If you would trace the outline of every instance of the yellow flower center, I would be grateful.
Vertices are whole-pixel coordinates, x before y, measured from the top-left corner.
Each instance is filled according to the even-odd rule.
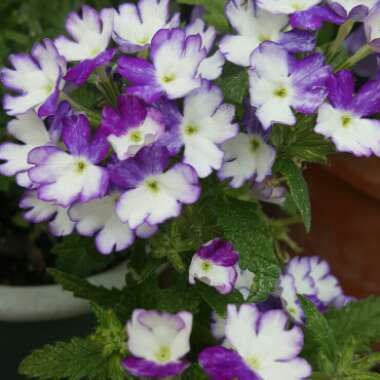
[[[139,143],[142,141],[142,136],[140,131],[134,131],[130,133],[130,138],[132,142]]]
[[[158,181],[154,179],[151,179],[146,181],[146,185],[148,189],[149,190],[154,193],[158,193],[160,191],[160,187]]]
[[[163,363],[167,362],[170,360],[171,356],[171,352],[169,347],[163,346],[164,347],[160,347],[159,351],[155,354],[155,357],[158,362]]]
[[[208,272],[212,269],[213,265],[212,263],[208,261],[204,261],[202,264],[202,270],[207,273]]]
[[[280,88],[279,88],[274,91],[274,95],[277,97],[283,98],[287,97],[288,93],[288,90],[286,88],[282,87]]]
[[[190,136],[196,134],[198,132],[199,128],[197,126],[190,124],[185,127],[185,134]]]
[[[270,35],[268,34],[263,33],[259,35],[258,38],[260,42],[270,41],[272,39]]]
[[[167,74],[162,77],[162,82],[165,82],[163,83],[168,84],[176,80],[176,75],[174,74]]]
[[[343,115],[341,119],[342,125],[345,128],[349,126],[349,125],[352,121],[352,117],[348,115]]]
[[[259,370],[260,368],[260,363],[257,357],[253,356],[252,356],[248,358],[247,357],[246,361],[249,366],[254,370]]]
[[[253,153],[257,152],[257,151],[260,147],[261,146],[261,142],[256,138],[252,138],[251,143],[251,149]]]
[[[82,174],[86,169],[88,165],[87,164],[84,160],[78,160],[75,164],[75,169],[74,169],[77,174]]]

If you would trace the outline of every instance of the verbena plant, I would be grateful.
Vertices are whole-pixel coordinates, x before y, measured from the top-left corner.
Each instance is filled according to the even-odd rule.
[[[312,0],[294,1],[183,0],[171,5],[168,0],[141,0],[136,4],[129,3],[97,11],[85,5],[79,13],[70,13],[66,22],[67,35],[37,43],[29,54],[11,55],[9,67],[2,70],[1,79],[8,91],[4,99],[4,109],[11,118],[7,129],[16,141],[0,145],[1,174],[16,177],[17,184],[26,189],[20,204],[26,219],[33,223],[47,222],[52,235],[65,238],[55,249],[73,271],[50,269],[49,273],[66,289],[91,302],[99,325],[92,335],[38,349],[22,362],[19,372],[33,379],[124,379],[143,378],[214,379],[219,380],[380,379],[374,369],[380,357],[372,348],[380,335],[380,300],[375,297],[357,301],[345,294],[325,261],[317,257],[289,257],[300,249],[289,235],[289,226],[303,221],[307,232],[311,225],[310,201],[302,172],[308,162],[326,163],[327,156],[337,150],[361,156],[380,155],[380,77],[376,75],[377,65],[356,65],[375,56],[379,45],[380,9],[374,0],[323,2]],[[83,275],[100,268],[96,257],[87,255],[89,240],[92,235],[100,257],[126,252],[128,271],[124,288],[110,290],[90,284]]]

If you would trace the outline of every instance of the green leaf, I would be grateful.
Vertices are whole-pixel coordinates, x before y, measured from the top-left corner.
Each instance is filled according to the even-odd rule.
[[[353,363],[354,368],[357,370],[362,370],[360,371],[366,370],[368,371],[373,369],[375,366],[380,364],[380,352],[376,352],[361,358],[357,360]]]
[[[234,65],[230,63],[226,63],[224,67],[222,76],[217,80],[216,84],[220,87],[223,92],[225,97],[225,101],[237,104],[241,104],[243,101],[248,91],[248,75],[247,70],[238,66]]]
[[[204,300],[219,316],[224,317],[226,316],[227,304],[236,304],[240,305],[245,301],[239,291],[235,291],[227,295],[223,295],[218,292],[213,288],[202,283],[197,283],[196,288],[199,293]]]
[[[336,355],[338,348],[333,331],[325,317],[321,314],[313,303],[307,299],[301,296],[299,296],[302,308],[305,314],[306,322],[304,328],[304,338],[305,342],[304,347],[304,354],[311,363],[315,370],[331,371],[334,367],[336,362]]]
[[[177,2],[182,4],[203,6],[206,10],[206,14],[204,18],[207,24],[213,25],[220,31],[225,31],[229,30],[229,26],[226,18],[224,12],[225,0],[177,0]]]
[[[217,224],[221,229],[225,238],[233,243],[234,247],[240,253],[240,266],[244,269],[248,269],[256,275],[254,293],[250,299],[251,302],[258,302],[266,299],[270,293],[274,288],[279,276],[280,270],[279,263],[275,255],[273,248],[273,240],[267,223],[262,213],[257,204],[230,198],[225,200],[224,202],[220,199],[213,204],[209,204],[217,218]]]
[[[74,338],[69,342],[60,342],[53,345],[48,345],[40,349],[33,351],[20,365],[19,370],[20,374],[33,378],[37,378],[40,380],[56,380],[61,379],[78,380],[82,379],[97,380],[113,379],[118,380],[124,378],[112,373],[108,373],[107,358],[102,357],[102,346],[91,339]]]
[[[128,316],[128,311],[122,303],[123,291],[114,288],[108,289],[102,286],[97,286],[93,285],[86,280],[74,275],[54,269],[48,269],[49,274],[52,275],[57,283],[61,284],[64,289],[73,292],[74,296],[88,300],[105,308],[109,308],[115,311],[120,316],[124,317]]]
[[[61,271],[71,273],[78,276],[83,277],[96,273],[110,266],[114,262],[115,258],[113,255],[108,256],[102,255],[98,253],[91,239],[86,238],[76,235],[72,235],[65,238],[53,247],[52,252],[58,256],[56,263],[57,268]]]
[[[282,174],[286,178],[291,194],[296,205],[301,214],[306,230],[310,232],[311,222],[311,212],[309,195],[308,188],[301,171],[293,161],[289,159],[280,159],[275,164],[274,171]]]
[[[339,310],[336,309],[332,310],[326,314],[329,324],[334,332],[336,339],[339,344],[343,344],[349,339],[355,339],[357,345],[357,349],[365,349],[370,345],[380,340],[380,297],[369,297],[369,298],[349,303],[343,308]]]

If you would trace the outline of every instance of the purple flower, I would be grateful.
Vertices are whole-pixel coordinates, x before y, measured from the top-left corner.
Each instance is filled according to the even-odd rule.
[[[198,73],[198,68],[201,62],[206,57],[206,51],[202,46],[202,40],[199,35],[187,37],[185,32],[180,29],[161,29],[154,37],[152,41],[150,53],[153,65],[144,59],[124,56],[119,59],[117,71],[131,83],[131,86],[127,88],[127,93],[141,98],[148,102],[156,102],[162,95],[167,95],[169,99],[176,99],[184,96],[201,85],[201,78]]]
[[[238,35],[228,35],[224,37],[220,43],[220,50],[228,60],[238,65],[245,66],[249,66],[250,62],[250,56],[255,49],[264,41],[273,41],[281,44],[290,51],[294,52],[307,51],[311,51],[315,46],[315,37],[307,32],[294,30],[284,33],[282,31],[290,21],[286,15],[270,13],[261,8],[255,8],[253,1],[244,2],[239,0],[229,0],[225,8],[226,16]]]
[[[58,237],[67,236],[71,234],[75,227],[75,223],[70,218],[68,214],[68,208],[65,208],[50,202],[46,202],[38,199],[36,191],[28,191],[23,196],[20,203],[20,208],[26,210],[23,216],[29,223],[36,223],[49,222],[49,230],[51,234]]]
[[[55,41],[58,51],[68,61],[82,61],[77,65],[69,70],[65,78],[67,80],[73,82],[77,85],[82,85],[96,68],[109,63],[112,59],[116,51],[113,49],[107,50],[112,35],[113,27],[113,17],[114,11],[111,9],[104,9],[99,13],[90,6],[84,5],[82,8],[82,17],[72,11],[68,17],[66,23],[66,29],[72,38],[72,40],[62,36],[58,37]]]
[[[193,319],[192,314],[185,312],[180,312],[176,314],[172,314],[156,311],[149,311],[138,309],[133,312],[132,319],[127,323],[128,345],[128,349],[131,355],[123,360],[124,367],[132,374],[137,377],[162,378],[176,376],[182,373],[188,366],[188,362],[182,358],[190,351],[190,337]]]
[[[266,182],[267,181],[261,182],[255,182],[252,188],[253,192],[260,201],[273,204],[281,205],[285,202],[286,190],[285,186],[276,186]]]
[[[225,343],[228,348],[219,346],[208,348],[201,352],[199,360],[201,366],[212,380],[229,380],[235,378],[245,380],[281,380],[285,379],[300,380],[307,378],[311,375],[312,370],[309,364],[298,356],[303,348],[303,334],[301,329],[296,326],[288,330],[288,319],[285,313],[279,310],[273,310],[261,313],[255,305],[244,304],[239,309],[234,305],[229,305],[226,326],[226,339]]]
[[[8,124],[7,128],[7,132],[23,144],[18,144],[7,142],[0,145],[0,160],[5,161],[0,166],[0,173],[5,176],[16,176],[16,180],[19,185],[28,188],[32,186],[30,179],[27,172],[32,166],[28,162],[28,156],[31,151],[37,147],[43,146],[50,143],[50,137],[43,121],[38,117],[34,111],[28,111],[27,113],[19,115],[16,119],[11,120]]]
[[[327,82],[329,102],[324,104],[319,108],[317,123],[315,127],[316,132],[332,139],[338,151],[350,152],[358,156],[370,156],[371,154],[380,155],[380,121],[367,117],[379,112],[380,106],[380,78],[366,82],[355,95],[355,86],[354,79],[351,72],[347,71],[341,71],[331,76]]]
[[[326,82],[331,72],[330,66],[325,65],[323,56],[317,53],[311,55],[301,60],[297,60],[282,47],[270,42],[264,42],[251,56],[251,68],[249,69],[251,105],[257,108],[257,116],[266,130],[274,123],[293,125],[297,122],[292,109],[305,114],[313,114],[323,102],[327,93]]]
[[[1,80],[5,87],[20,94],[15,96],[7,94],[4,98],[4,108],[8,115],[17,115],[25,113],[33,108],[37,109],[40,117],[48,116],[54,113],[59,97],[59,93],[63,88],[65,83],[63,77],[66,73],[66,62],[64,58],[60,56],[54,44],[48,39],[44,39],[42,43],[34,45],[31,55],[23,54],[12,55],[8,58],[15,69],[3,68],[0,73]]]
[[[239,259],[239,255],[234,249],[231,243],[220,239],[214,239],[201,247],[193,257],[189,269],[189,282],[194,285],[196,279],[213,287],[221,294],[228,294],[233,290],[237,279],[237,274],[236,265]]]
[[[328,0],[330,8],[334,10],[339,16],[356,20],[362,20],[375,5],[379,4],[379,0]]]
[[[104,255],[108,255],[114,251],[119,252],[124,250],[133,244],[135,238],[134,233],[127,223],[122,223],[116,213],[116,204],[120,196],[119,191],[115,191],[99,199],[92,200],[86,203],[77,203],[70,209],[69,214],[70,218],[77,223],[76,226],[77,230],[81,235],[88,236],[96,235],[95,241],[97,249]],[[143,225],[135,231],[138,236],[146,238],[151,236],[158,230],[154,227]]]
[[[109,170],[113,184],[127,190],[121,196],[116,207],[117,214],[123,223],[128,223],[133,230],[144,223],[151,225],[160,224],[170,218],[179,216],[182,208],[182,204],[191,204],[197,201],[200,195],[200,189],[197,175],[193,168],[185,164],[177,164],[165,171],[169,163],[169,154],[166,149],[152,146],[141,149],[136,156],[125,161],[109,164]]]
[[[121,50],[127,53],[131,53],[147,49],[150,45],[153,37],[160,29],[169,29],[178,27],[180,22],[180,16],[178,12],[170,19],[170,0],[139,0],[138,4],[124,4],[120,5],[118,11],[115,11],[114,18],[114,29],[113,38],[119,45]]]
[[[119,160],[124,160],[134,156],[139,150],[145,146],[150,145],[157,141],[164,132],[165,128],[162,118],[161,113],[155,109],[148,107],[141,99],[127,95],[118,96],[118,103],[116,108],[106,106],[103,110],[101,129],[107,137],[108,141],[112,146]]]
[[[91,132],[89,123],[87,119],[84,115],[73,115],[64,119],[63,140],[68,149],[68,153],[56,147],[49,146],[37,148],[31,151],[29,155],[29,163],[35,166],[29,170],[29,175],[34,184],[38,187],[38,196],[39,200],[55,202],[62,207],[68,207],[78,200],[84,202],[104,196],[107,191],[108,185],[108,175],[107,170],[97,165],[104,159],[108,151],[108,145],[105,139],[101,134],[97,134],[91,142]]]
[[[233,139],[224,144],[222,148],[224,151],[224,163],[218,174],[219,178],[223,180],[227,179],[231,179],[231,186],[235,188],[241,187],[246,180],[253,179],[260,182],[264,180],[270,174],[276,155],[275,149],[267,143],[268,134],[263,129],[261,124],[256,115],[255,109],[246,104],[244,123],[248,133],[241,132]]]

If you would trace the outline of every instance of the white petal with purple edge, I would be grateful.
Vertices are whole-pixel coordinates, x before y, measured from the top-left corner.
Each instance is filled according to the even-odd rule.
[[[210,80],[214,80],[220,77],[223,71],[223,67],[225,62],[225,59],[222,53],[218,49],[213,55],[202,60],[198,68],[198,74],[204,79]]]
[[[304,314],[299,302],[296,290],[295,283],[293,276],[289,274],[285,274],[280,277],[279,284],[278,289],[279,287],[279,294],[285,309],[293,319],[296,322],[301,324],[303,321]]]
[[[237,137],[223,145],[223,149],[225,153],[224,163],[218,174],[221,179],[231,179],[231,186],[237,188],[243,185],[245,181],[254,177],[256,181],[260,182],[270,175],[273,163],[275,159],[276,153],[275,149],[266,143],[261,136],[256,134],[250,135],[242,133],[238,133]]]
[[[117,204],[116,211],[120,218],[124,222],[128,222],[133,229],[146,222],[150,225],[155,225],[161,223],[170,218],[178,216],[181,211],[181,203],[188,204],[194,203],[198,198],[200,194],[200,190],[196,174],[190,166],[182,164],[178,164],[165,173],[147,178],[135,189],[127,191],[122,195]]]
[[[137,6],[133,4],[122,4],[115,13],[114,20],[114,37],[116,41],[122,45],[128,46],[127,50],[134,51],[143,48],[148,47],[153,37],[159,29],[172,28],[179,26],[179,19],[178,15],[174,15],[170,21],[169,16],[169,0],[140,0]]]
[[[378,1],[379,0],[328,0],[328,3],[337,3],[341,5],[346,11],[348,13],[349,13],[356,7],[360,6],[364,6],[368,8],[369,10],[373,8]]]
[[[335,109],[329,104],[325,103],[319,109],[317,123],[314,129],[316,132],[332,139],[338,151],[350,152],[358,156],[369,156],[373,153],[380,156],[380,122],[372,119],[362,119],[346,111]]]
[[[49,227],[50,231],[53,235],[58,237],[70,235],[73,231],[75,227],[75,223],[68,217],[68,210],[52,203],[42,201],[37,198],[37,194],[34,190],[25,194],[20,203],[20,207],[27,210],[24,214],[24,218],[32,223],[39,223],[49,221]]]
[[[134,156],[140,149],[157,141],[164,132],[164,125],[158,122],[148,114],[142,125],[141,125],[136,128],[129,129],[125,134],[118,136],[111,134],[107,139],[112,146],[119,160],[124,160]]]
[[[86,203],[78,203],[73,206],[70,211],[70,217],[77,222],[77,229],[79,233],[86,236],[90,236],[96,233],[96,246],[102,254],[110,254],[114,250],[118,252],[126,249],[134,242],[134,234],[128,224],[122,223],[116,214],[115,207],[119,194],[115,193],[104,197],[100,199],[96,199]]]
[[[226,59],[238,65],[245,66],[249,66],[251,53],[264,41],[279,41],[281,30],[288,24],[288,17],[281,15],[275,15],[260,9],[254,10],[253,1],[244,2],[240,0],[230,0],[226,6],[226,15],[230,23],[238,33],[238,35],[228,35],[224,37],[220,43],[220,48]]]
[[[79,61],[94,58],[106,50],[110,41],[113,29],[113,17],[114,13],[112,9],[104,9],[99,13],[89,6],[83,6],[81,18],[78,14],[72,13],[68,16],[67,23],[67,30],[73,39],[71,40],[62,36],[55,40],[55,44],[59,52],[63,56],[69,61]]]
[[[234,107],[229,105],[223,104],[223,95],[218,87],[209,85],[209,83],[204,82],[201,88],[193,91],[185,98],[184,107],[184,115],[181,125],[182,137],[185,147],[184,158],[184,162],[194,167],[199,177],[203,178],[208,176],[213,170],[217,170],[221,168],[223,161],[223,152],[219,147],[220,144],[236,136],[238,129],[238,125],[232,123],[235,111]]]

